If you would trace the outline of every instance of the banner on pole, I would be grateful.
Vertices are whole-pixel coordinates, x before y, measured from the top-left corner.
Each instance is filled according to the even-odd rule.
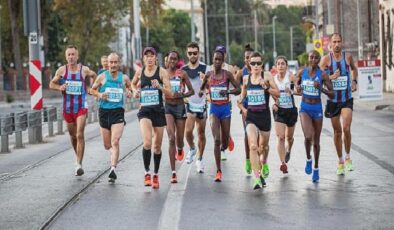
[[[383,83],[380,66],[381,64],[380,60],[358,60],[358,95],[360,100],[379,100],[383,99]]]

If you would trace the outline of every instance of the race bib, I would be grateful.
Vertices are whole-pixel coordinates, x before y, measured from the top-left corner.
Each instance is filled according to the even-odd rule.
[[[338,79],[332,80],[333,89],[337,91],[344,90],[348,89],[347,88],[348,82],[348,77],[346,76],[339,76],[341,77],[336,78]]]
[[[293,106],[292,98],[289,94],[285,92],[281,92],[280,94],[279,101],[279,106],[282,108],[292,108]]]
[[[66,94],[73,95],[81,95],[82,93],[82,81],[65,80],[66,88]]]
[[[314,81],[312,80],[304,80],[302,83],[303,94],[310,96],[319,96],[319,90],[314,87]]]
[[[180,79],[176,78],[175,79],[171,79],[170,82],[171,87],[171,91],[175,93],[180,92],[180,87],[181,83]]]
[[[228,100],[227,99],[227,95],[222,96],[220,93],[221,90],[227,90],[227,87],[221,86],[211,86],[211,100],[216,101]]]
[[[123,98],[123,89],[121,88],[106,88],[104,92],[108,94],[108,101],[111,102],[121,102]]]
[[[205,108],[205,104],[197,104],[189,102],[189,110],[193,112],[200,113],[204,112]]]
[[[247,91],[247,95],[248,105],[254,106],[257,105],[262,105],[266,103],[265,101],[264,90],[262,89],[248,89]]]
[[[141,90],[140,103],[143,106],[159,105],[159,93],[158,89],[143,89]]]

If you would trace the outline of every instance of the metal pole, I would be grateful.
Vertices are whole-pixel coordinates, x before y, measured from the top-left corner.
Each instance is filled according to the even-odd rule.
[[[290,57],[292,61],[293,59],[293,26],[290,26],[290,55],[291,53]]]
[[[318,39],[319,37],[319,16],[318,12],[319,6],[318,7],[319,1],[320,0],[315,0],[315,38]]]
[[[254,34],[255,48],[254,48],[257,52],[257,11],[255,8],[254,13]]]
[[[327,17],[328,21],[328,24],[331,24],[331,0],[328,0],[327,3],[327,13],[328,19]]]
[[[357,0],[357,19],[358,23],[357,27],[358,33],[358,59],[361,59],[363,55],[363,51],[361,34],[360,21],[360,2],[361,1]]]
[[[231,56],[229,44],[229,36],[228,19],[228,0],[225,0],[225,19],[226,35],[226,47],[228,58],[228,62],[231,63]]]
[[[208,8],[207,4],[207,0],[204,0],[204,4],[205,8],[204,10],[205,16],[204,14],[205,20],[205,39],[206,55],[206,64],[209,65],[210,63],[210,58],[209,41],[208,30],[208,26],[207,19],[208,21],[207,13],[208,15],[207,6]]]
[[[193,0],[191,0],[191,41],[193,42],[195,41],[195,37],[194,22],[194,7]]]
[[[140,24],[140,0],[133,0],[133,7],[134,25],[134,33],[135,37],[136,59],[141,59],[142,48],[141,47],[141,43]]]
[[[272,18],[273,24],[273,59],[275,59],[277,55],[276,48],[276,44],[275,29],[275,21],[277,17],[276,15]]]
[[[1,16],[0,19],[0,73],[2,69],[2,46],[1,31]],[[0,5],[0,12],[2,9],[2,5]]]

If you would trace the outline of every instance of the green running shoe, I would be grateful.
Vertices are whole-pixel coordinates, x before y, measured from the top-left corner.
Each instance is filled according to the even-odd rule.
[[[346,159],[345,162],[345,169],[348,171],[353,171],[354,170],[352,162],[353,161],[349,158],[350,159]]]
[[[260,177],[256,178],[255,179],[255,180],[253,188],[254,190],[261,189],[263,185],[262,184]]]
[[[263,178],[267,178],[269,175],[269,167],[267,163],[263,163],[262,168],[262,172]]]
[[[252,172],[251,164],[250,159],[246,159],[245,164],[245,169],[246,173],[250,175]]]
[[[339,163],[341,164],[338,164],[337,171],[337,175],[344,175],[345,173],[345,167],[343,163]]]

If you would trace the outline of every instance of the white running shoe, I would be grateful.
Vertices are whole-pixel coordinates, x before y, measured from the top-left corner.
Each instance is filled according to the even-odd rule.
[[[197,160],[196,163],[197,172],[200,173],[204,173],[204,164],[202,160]]]
[[[75,170],[75,176],[82,176],[84,174],[84,170],[83,170],[81,165],[80,164],[78,165],[77,166]]]
[[[196,148],[194,149],[190,149],[186,157],[186,163],[189,164],[193,162],[195,156],[197,151]]]
[[[227,160],[227,155],[224,149],[223,151],[222,149],[221,154],[221,160],[223,161]]]

